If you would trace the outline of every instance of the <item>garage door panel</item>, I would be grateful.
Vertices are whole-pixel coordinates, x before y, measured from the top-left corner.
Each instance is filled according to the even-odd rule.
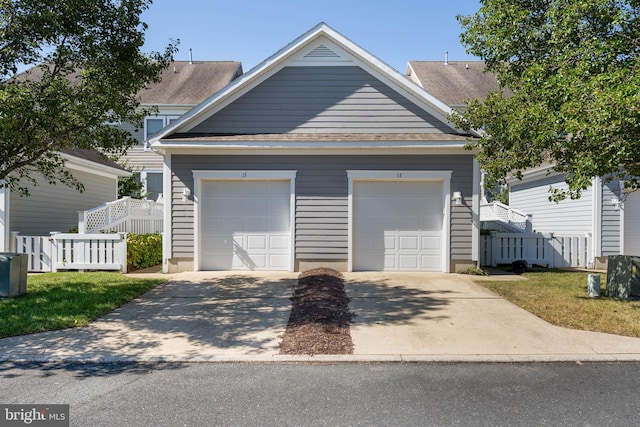
[[[398,240],[399,244],[399,249],[402,250],[412,250],[416,251],[420,249],[419,241],[419,237],[415,236],[399,236]]]
[[[282,250],[280,251],[288,250],[290,243],[290,237],[287,235],[277,236],[271,235],[273,236],[269,236],[269,248],[273,250]]]
[[[290,262],[290,181],[204,181],[201,192],[203,199],[201,213],[201,268],[220,270],[288,270]]]
[[[441,271],[441,249],[444,213],[443,182],[422,182],[401,181],[395,182],[355,181],[353,188],[353,236],[354,270]]]
[[[441,235],[427,235],[421,237],[421,248],[424,250],[441,251]]]
[[[266,250],[268,247],[267,241],[268,237],[263,235],[247,235],[246,238],[246,244],[245,246],[248,251],[255,250]]]
[[[420,268],[419,261],[419,256],[414,254],[406,255],[400,254],[398,257],[399,264],[398,267],[403,270],[417,270]]]

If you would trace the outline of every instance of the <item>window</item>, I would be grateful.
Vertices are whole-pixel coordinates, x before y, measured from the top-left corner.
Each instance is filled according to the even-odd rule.
[[[142,194],[146,196],[147,199],[152,200],[157,200],[163,191],[163,172],[152,172],[142,171],[139,178],[143,186]]]
[[[150,150],[148,139],[159,132],[162,129],[171,123],[178,119],[179,116],[174,115],[170,116],[158,116],[148,117],[145,119],[144,134],[144,147],[145,151]]]
[[[162,129],[165,125],[165,118],[147,118],[145,122],[145,140],[147,139]]]

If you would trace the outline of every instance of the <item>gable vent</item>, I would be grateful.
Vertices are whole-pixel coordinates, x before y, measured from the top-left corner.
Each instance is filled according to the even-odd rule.
[[[308,53],[303,57],[307,58],[338,58],[341,56],[335,52],[324,45],[320,44],[314,49]]]

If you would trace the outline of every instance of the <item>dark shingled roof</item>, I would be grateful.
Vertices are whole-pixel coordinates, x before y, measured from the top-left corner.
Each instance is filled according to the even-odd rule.
[[[187,61],[176,61],[163,71],[161,83],[150,83],[147,88],[141,90],[138,94],[141,103],[149,105],[197,105],[221,89],[242,74],[242,67],[240,62],[230,61],[195,61],[191,64]]]
[[[61,153],[76,157],[81,159],[86,160],[97,163],[102,165],[107,166],[120,170],[124,170],[125,169],[114,161],[110,159],[103,154],[95,150],[89,149],[68,148],[64,148],[59,150]]]
[[[485,63],[482,61],[450,62],[446,65],[441,61],[409,61],[408,74],[412,69],[415,76],[425,90],[453,108],[463,106],[471,99],[484,99],[488,92],[498,90],[499,86],[495,76],[490,72],[485,72]]]

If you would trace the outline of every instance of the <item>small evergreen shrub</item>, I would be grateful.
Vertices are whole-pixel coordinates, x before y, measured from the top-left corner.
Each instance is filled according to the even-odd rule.
[[[465,270],[458,272],[461,274],[475,275],[482,276],[488,276],[489,272],[480,268],[476,267],[470,267]]]
[[[162,234],[127,234],[127,262],[128,270],[133,270],[145,268],[161,264],[162,262]]]

